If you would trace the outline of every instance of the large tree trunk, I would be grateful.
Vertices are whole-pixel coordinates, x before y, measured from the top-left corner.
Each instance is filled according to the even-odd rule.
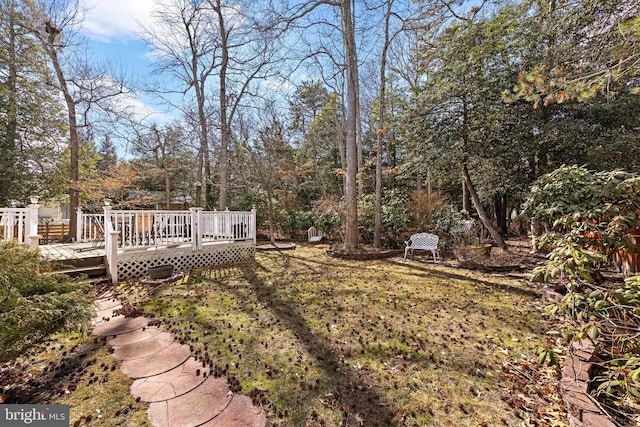
[[[195,87],[197,102],[199,126],[199,134],[200,144],[198,160],[198,169],[196,173],[197,186],[196,189],[196,207],[202,207],[202,191],[204,187],[205,193],[209,183],[203,176],[203,169],[208,161],[208,129],[205,111],[205,99],[203,86],[198,79],[196,80]],[[206,197],[204,203],[206,206]]]
[[[387,10],[385,16],[385,42],[382,49],[380,65],[380,83],[379,106],[379,124],[377,134],[376,161],[375,198],[375,213],[374,236],[374,247],[378,248],[382,248],[382,216],[381,212],[382,208],[382,154],[383,138],[387,131],[385,119],[386,101],[386,67],[387,53],[390,41],[389,38],[389,24],[391,13],[391,7],[392,3],[390,0],[387,4]]]
[[[464,179],[463,178],[461,182],[462,194],[462,209],[467,212],[471,212],[471,199],[470,197],[468,188],[465,183]]]
[[[486,212],[482,205],[479,197],[471,181],[466,164],[463,167],[463,175],[465,183],[466,184],[477,213],[481,221],[490,234],[497,246],[502,250],[507,250],[508,248],[502,236],[493,225],[491,219]]]
[[[357,117],[357,66],[357,56],[355,40],[353,17],[351,6],[351,0],[341,0],[341,16],[347,74],[347,107],[346,130],[346,171],[345,192],[347,208],[347,214],[345,234],[345,248],[347,252],[353,251],[358,247],[359,241],[357,202],[357,143],[356,139]]]
[[[495,204],[496,220],[498,228],[500,232],[505,237],[508,231],[507,225],[508,227],[507,199],[507,195],[504,193],[500,194],[495,194]]]
[[[45,41],[45,49],[52,62],[61,92],[68,110],[69,140],[70,163],[69,170],[70,221],[69,233],[63,241],[67,241],[77,240],[80,236],[76,236],[77,224],[77,217],[76,213],[79,205],[79,151],[78,130],[76,109],[76,105],[69,90],[65,76],[60,64],[54,41],[61,30],[54,27],[49,23],[47,26],[48,37]]]

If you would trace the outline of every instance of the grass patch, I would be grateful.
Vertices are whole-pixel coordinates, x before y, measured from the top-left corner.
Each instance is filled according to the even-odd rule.
[[[323,246],[300,247],[293,251],[257,253],[256,262],[223,271],[218,270],[191,277],[181,284],[151,290],[134,284],[124,291],[138,308],[159,318],[179,339],[192,344],[195,355],[209,362],[220,375],[230,374],[239,380],[243,391],[264,405],[271,424],[291,426],[320,425],[435,425],[521,425],[526,419],[542,419],[560,411],[559,397],[548,393],[545,397],[534,390],[545,382],[533,379],[539,367],[533,366],[533,349],[549,340],[537,293],[529,282],[436,265],[393,259],[358,262],[327,258]]]
[[[326,244],[279,252],[258,252],[255,262],[236,267],[193,274],[181,283],[152,288],[133,282],[118,285],[113,291],[159,321],[179,341],[191,345],[193,355],[209,363],[217,375],[227,375],[239,381],[239,388],[266,409],[269,426],[566,426],[566,418],[557,389],[557,370],[538,366],[532,349],[552,341],[534,285],[523,280],[397,258],[365,261],[345,261],[325,256]],[[56,335],[50,344],[0,370],[3,387],[1,396],[11,396],[6,403],[63,403],[71,406],[71,425],[145,426],[147,404],[135,401],[128,393],[132,380],[122,375],[104,340],[81,333]]]

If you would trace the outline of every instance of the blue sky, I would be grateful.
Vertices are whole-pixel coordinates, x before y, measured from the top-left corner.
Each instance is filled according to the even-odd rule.
[[[150,58],[149,51],[145,44],[139,37],[141,30],[141,24],[147,26],[152,22],[152,10],[159,3],[154,0],[80,0],[81,8],[85,10],[85,16],[80,31],[87,37],[90,44],[89,48],[95,62],[110,62],[117,68],[122,68],[127,75],[134,81],[143,79],[151,73],[152,62]],[[145,117],[156,110],[153,120],[160,122],[166,121],[168,117],[155,106],[152,99],[141,94],[132,94],[126,102],[139,112],[139,117]]]

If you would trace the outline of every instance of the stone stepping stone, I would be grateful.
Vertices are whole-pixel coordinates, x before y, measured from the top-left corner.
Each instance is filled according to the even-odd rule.
[[[128,345],[146,340],[151,338],[161,333],[163,331],[159,327],[151,326],[147,326],[125,333],[113,336],[107,337],[107,344],[114,346]]]
[[[209,368],[203,368],[201,363],[191,356],[185,363],[173,369],[162,374],[140,379],[134,381],[131,387],[131,394],[135,397],[146,402],[159,402],[177,397],[189,392],[201,384],[209,373]]]
[[[178,397],[164,401],[151,403],[147,412],[148,418],[152,425],[158,427],[166,427],[179,426],[184,427],[199,426],[219,415],[229,404],[232,399],[232,395],[228,388],[226,378],[218,378],[208,377],[202,384],[189,392]]]
[[[96,300],[94,303],[98,311],[107,309],[118,306],[121,306],[121,302],[117,299],[113,298],[106,298],[108,299]]]
[[[202,427],[264,427],[266,424],[266,416],[262,408],[257,406],[253,405],[251,398],[245,395],[236,394],[228,406],[223,410],[221,414],[201,426]]]
[[[96,315],[95,318],[98,322],[103,321],[104,318],[111,318],[115,316],[115,312],[123,306],[120,304],[113,307],[99,310],[96,311]]]
[[[143,378],[164,373],[175,368],[185,362],[190,357],[190,347],[175,341],[164,349],[149,356],[123,361],[121,365],[121,372],[133,379]]]
[[[117,335],[133,331],[147,326],[149,321],[147,318],[142,316],[134,318],[128,318],[124,316],[111,317],[109,321],[101,322],[94,327],[93,332],[94,335],[106,337],[112,335]]]
[[[146,340],[130,344],[114,346],[112,356],[117,359],[122,360],[131,360],[149,356],[156,354],[168,347],[174,340],[172,335],[166,331]]]

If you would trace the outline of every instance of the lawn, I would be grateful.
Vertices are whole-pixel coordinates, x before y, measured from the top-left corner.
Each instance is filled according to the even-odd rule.
[[[266,409],[269,425],[296,426],[415,426],[489,426],[566,425],[557,387],[557,370],[536,365],[535,347],[553,342],[536,285],[507,273],[491,274],[429,263],[428,256],[405,262],[401,257],[372,261],[346,261],[327,257],[325,245],[301,246],[289,251],[257,252],[255,262],[225,269],[194,273],[181,283],[153,288],[134,282],[119,285],[117,291],[138,309],[157,319],[180,340],[192,345],[192,353],[209,362],[218,374],[237,378],[243,391]],[[50,403],[70,403],[73,419],[92,414],[101,406],[110,414],[104,425],[125,425],[145,410],[145,405],[120,396],[117,405],[111,404],[108,396],[101,397],[86,374],[75,370],[75,390],[50,397]],[[115,361],[102,348],[90,356],[114,378],[119,372],[110,370]],[[131,380],[117,378],[120,387],[125,390]],[[114,398],[122,395],[122,391],[110,390]]]

